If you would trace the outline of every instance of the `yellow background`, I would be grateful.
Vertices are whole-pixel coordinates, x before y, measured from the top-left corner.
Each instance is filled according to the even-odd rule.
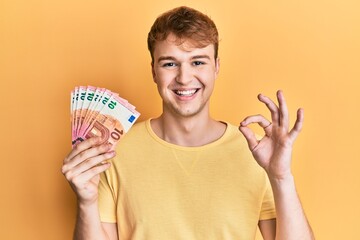
[[[160,100],[151,78],[150,59],[146,45],[147,33],[154,19],[165,10],[181,5],[190,5],[210,15],[217,24],[221,39],[220,47],[221,69],[211,106],[213,117],[237,124],[247,115],[259,113],[269,116],[265,107],[257,101],[256,95],[260,92],[274,97],[277,89],[284,89],[293,122],[296,110],[300,106],[305,109],[305,121],[304,128],[295,146],[293,167],[299,193],[306,212],[318,239],[360,239],[359,226],[360,204],[360,158],[359,151],[360,115],[359,111],[360,71],[360,4],[357,0],[299,1],[211,1],[207,0],[191,1],[134,1],[56,0],[52,1],[32,0],[1,0],[0,5],[0,38],[1,156],[0,239],[70,239],[75,219],[75,197],[60,171],[63,159],[70,149],[70,123],[69,119],[70,91],[77,85],[92,85],[105,87],[118,92],[133,103],[142,114],[141,120],[160,114]]]

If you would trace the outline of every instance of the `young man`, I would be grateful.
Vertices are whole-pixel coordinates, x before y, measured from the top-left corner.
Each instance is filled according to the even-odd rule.
[[[271,112],[271,122],[260,115],[249,116],[237,127],[225,122],[215,121],[209,114],[209,100],[219,71],[218,44],[218,34],[215,24],[205,15],[191,8],[181,7],[165,13],[156,20],[148,35],[148,45],[152,60],[152,74],[162,100],[163,113],[158,117],[135,125],[119,144],[116,155],[107,145],[98,145],[96,138],[89,139],[76,146],[65,159],[62,170],[78,197],[78,214],[75,232],[75,239],[187,239],[254,239],[258,225],[265,240],[272,239],[313,239],[312,231],[308,223],[296,192],[294,181],[290,166],[292,146],[302,127],[303,111],[299,109],[295,126],[289,131],[288,111],[284,97],[280,90],[277,94],[278,106],[266,96],[259,95],[259,100],[265,104]],[[256,122],[265,130],[265,136],[258,141],[248,125]],[[111,165],[103,161],[112,158]]]

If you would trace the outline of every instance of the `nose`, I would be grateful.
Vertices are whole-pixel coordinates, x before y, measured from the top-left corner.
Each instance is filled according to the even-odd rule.
[[[182,85],[187,85],[193,80],[194,76],[191,68],[184,64],[180,66],[175,80],[176,80],[176,82]]]

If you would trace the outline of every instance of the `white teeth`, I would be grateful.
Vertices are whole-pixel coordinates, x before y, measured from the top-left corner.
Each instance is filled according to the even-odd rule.
[[[194,90],[177,90],[174,92],[178,95],[185,96],[189,96],[193,95],[196,91],[196,89],[192,89]]]

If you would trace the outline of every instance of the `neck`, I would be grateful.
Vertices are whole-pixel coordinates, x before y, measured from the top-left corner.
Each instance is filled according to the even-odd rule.
[[[211,118],[209,114],[203,115],[198,115],[190,117],[182,117],[174,116],[170,114],[163,113],[160,117],[152,120],[151,122],[151,126],[156,135],[165,141],[174,144],[182,146],[191,147],[202,146],[217,140],[225,133],[226,125]]]

